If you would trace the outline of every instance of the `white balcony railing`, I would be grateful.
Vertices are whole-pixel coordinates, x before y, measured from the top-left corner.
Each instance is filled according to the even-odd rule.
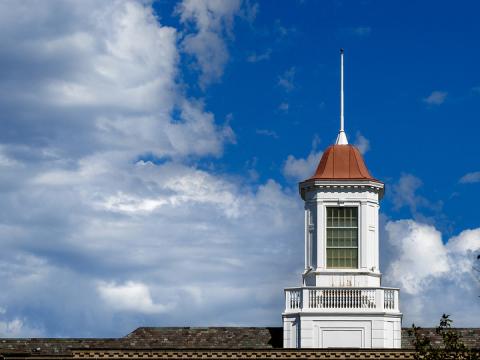
[[[308,311],[331,312],[399,312],[399,294],[398,289],[390,288],[329,288],[307,287],[285,289],[285,294],[286,312]]]

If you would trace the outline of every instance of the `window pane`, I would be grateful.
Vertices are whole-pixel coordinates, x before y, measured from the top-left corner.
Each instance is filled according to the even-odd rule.
[[[358,268],[358,208],[354,207],[327,207],[327,214],[327,265],[328,268]]]

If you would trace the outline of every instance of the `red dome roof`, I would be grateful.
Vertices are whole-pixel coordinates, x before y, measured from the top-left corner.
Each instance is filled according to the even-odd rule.
[[[332,145],[327,148],[322,157],[315,173],[309,180],[371,180],[378,181],[371,176],[359,151],[354,145]]]

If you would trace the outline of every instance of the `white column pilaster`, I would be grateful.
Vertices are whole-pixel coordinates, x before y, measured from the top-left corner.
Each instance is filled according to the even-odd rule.
[[[325,269],[326,267],[325,260],[326,262],[326,241],[325,237],[326,231],[326,225],[325,221],[326,217],[326,212],[325,207],[323,201],[317,199],[316,204],[317,211],[316,212],[316,225],[315,230],[316,234],[317,260],[317,269]]]
[[[359,233],[359,269],[366,269],[368,265],[368,250],[369,245],[368,236],[368,205],[367,201],[361,201],[359,209],[359,228],[360,226]]]

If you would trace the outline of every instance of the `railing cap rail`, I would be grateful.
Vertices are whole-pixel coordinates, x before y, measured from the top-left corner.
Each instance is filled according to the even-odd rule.
[[[397,291],[401,290],[399,288],[391,287],[357,287],[353,286],[345,287],[324,287],[306,286],[302,286],[300,287],[289,287],[284,289],[284,291],[299,291],[303,289],[314,290],[343,290],[347,289],[358,290],[378,290],[376,289],[385,290],[392,290]]]

